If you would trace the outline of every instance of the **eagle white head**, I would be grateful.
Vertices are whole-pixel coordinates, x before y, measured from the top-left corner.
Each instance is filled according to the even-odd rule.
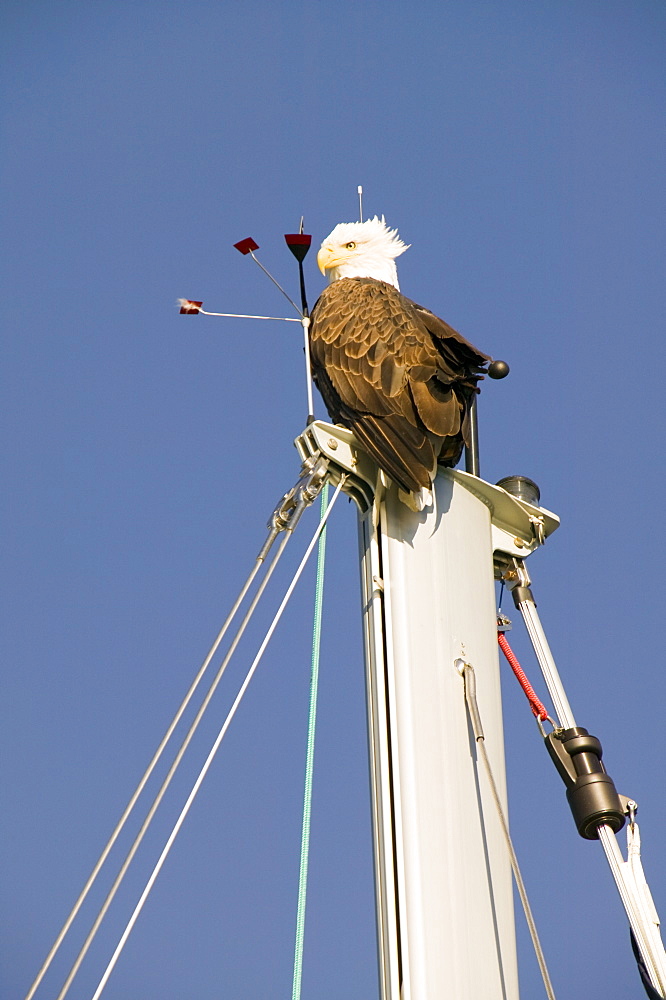
[[[383,218],[375,217],[364,222],[340,223],[323,242],[317,256],[317,262],[322,274],[328,273],[330,282],[349,277],[369,277],[389,283],[399,290],[395,258],[409,248],[399,237],[397,231],[389,229]]]

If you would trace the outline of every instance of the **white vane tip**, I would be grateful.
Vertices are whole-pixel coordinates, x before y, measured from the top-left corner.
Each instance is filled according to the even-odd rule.
[[[197,314],[202,311],[203,302],[181,298],[177,299],[177,304],[180,309],[180,314]]]

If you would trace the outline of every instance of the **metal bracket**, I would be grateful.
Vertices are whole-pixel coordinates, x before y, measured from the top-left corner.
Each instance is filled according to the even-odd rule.
[[[357,444],[352,432],[346,428],[315,419],[295,440],[295,445],[302,459],[307,461],[319,455],[326,460],[331,483],[336,486],[344,474],[348,477],[342,488],[356,503],[363,513],[373,506],[377,476],[377,468],[375,464]]]
[[[513,496],[502,488],[486,482],[464,471],[447,469],[446,473],[466,489],[482,500],[491,511],[492,523],[492,541],[494,551],[504,556],[522,558],[530,554],[559,526],[559,517],[544,508],[534,506]],[[348,479],[343,489],[357,504],[363,513],[373,506],[377,478],[377,465],[358,444],[352,432],[343,426],[316,420],[310,423],[294,443],[303,460],[319,453],[328,460],[332,485],[336,485],[342,473],[347,473]]]
[[[534,600],[530,587],[531,580],[523,558],[508,557],[503,553],[496,552],[494,556],[495,576],[504,582],[512,596],[516,609],[522,600]]]
[[[618,794],[625,816],[629,818],[629,822],[633,825],[635,816],[638,810],[638,804],[631,798],[620,793]]]
[[[497,625],[498,633],[504,633],[512,629],[512,622],[509,617],[502,613],[498,613],[497,618]]]
[[[544,508],[534,506],[512,495],[501,487],[486,482],[461,470],[448,470],[454,479],[486,504],[490,510],[492,521],[492,543],[497,563],[498,556],[524,558],[545,542],[546,538],[558,528],[560,523],[559,518],[552,512]]]

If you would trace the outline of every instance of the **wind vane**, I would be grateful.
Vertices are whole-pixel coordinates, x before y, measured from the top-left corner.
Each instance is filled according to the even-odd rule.
[[[306,372],[306,382],[308,413],[306,422],[311,423],[314,419],[314,413],[310,361],[309,329],[310,321],[306,293],[303,266],[303,261],[310,247],[312,236],[303,232],[303,217],[301,217],[299,232],[295,234],[285,234],[285,241],[298,263],[301,300],[300,308],[256,256],[255,252],[260,247],[252,237],[247,237],[233,245],[244,257],[249,255],[295,309],[299,318],[226,313],[203,310],[203,301],[179,298],[180,315],[195,315],[200,313],[204,315],[231,318],[242,318],[294,322],[300,322],[303,328]]]
[[[309,316],[306,294],[303,267],[303,261],[309,250],[311,243],[312,236],[303,233],[303,217],[301,217],[299,231],[297,234],[285,234],[285,240],[290,250],[298,262],[301,297],[301,306],[303,315]]]

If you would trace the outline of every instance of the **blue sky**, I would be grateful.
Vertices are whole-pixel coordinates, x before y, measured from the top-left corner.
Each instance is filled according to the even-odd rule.
[[[2,31],[4,279],[3,704],[3,994],[25,992],[250,567],[274,504],[299,474],[293,441],[306,419],[299,327],[179,316],[173,304],[182,295],[221,311],[283,314],[273,286],[231,244],[251,234],[276,277],[296,294],[298,274],[282,239],[303,216],[316,245],[339,222],[356,218],[356,186],[364,184],[366,213],[383,213],[412,247],[398,262],[402,289],[513,369],[507,381],[485,384],[480,404],[482,475],[491,482],[518,471],[540,483],[543,504],[562,516],[562,528],[530,562],[537,600],[577,718],[601,739],[615,784],[640,802],[646,868],[658,909],[666,909],[666,866],[660,852],[664,830],[663,497],[664,137],[666,10],[661,0],[418,2],[135,2],[5,2]],[[104,995],[110,998],[271,997],[290,991],[313,595],[310,573],[256,679]],[[303,997],[366,999],[377,992],[354,509],[343,502],[330,535]],[[510,677],[504,694],[512,829],[557,994],[569,998],[640,995],[625,920],[599,848],[577,838],[561,786]],[[188,766],[90,955],[71,996],[90,996],[261,636],[260,621],[227,679]],[[522,996],[540,996],[540,978],[518,915]],[[39,995],[55,996],[85,931],[79,924]],[[517,622],[513,642],[540,692],[538,673]],[[323,285],[312,255],[305,261],[311,303]],[[315,516],[289,556],[294,566]],[[275,606],[290,566],[269,597]]]

